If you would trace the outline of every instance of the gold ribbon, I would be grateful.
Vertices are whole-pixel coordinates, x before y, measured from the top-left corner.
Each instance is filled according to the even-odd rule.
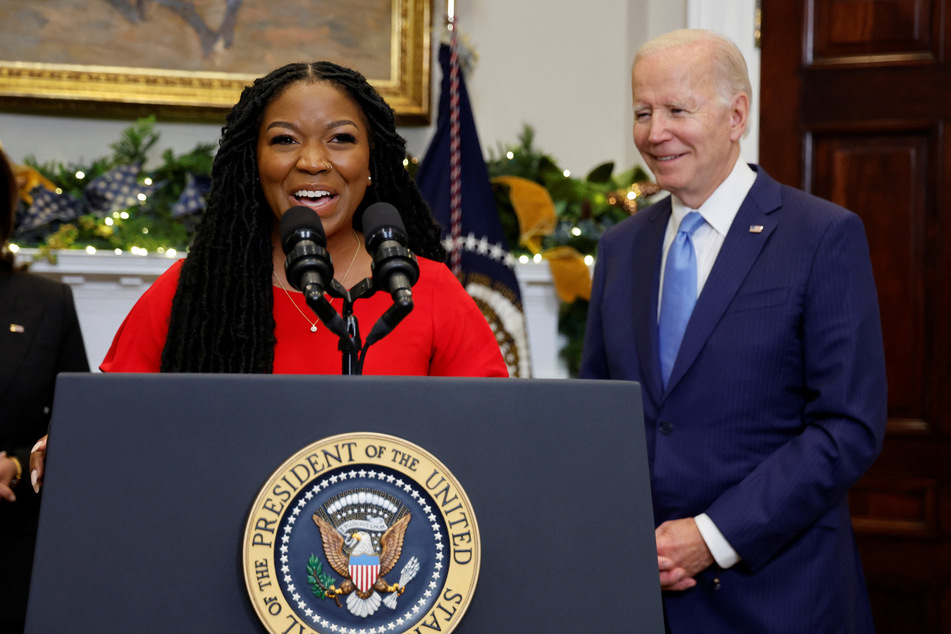
[[[491,182],[506,185],[509,189],[509,197],[518,220],[520,231],[520,242],[534,254],[539,254],[548,261],[556,291],[562,302],[570,303],[579,298],[589,300],[591,292],[591,279],[582,255],[574,247],[562,246],[542,251],[541,246],[542,238],[554,232],[557,222],[554,203],[547,189],[541,185],[527,179],[515,176],[497,176]]]
[[[36,186],[42,186],[51,191],[56,191],[56,185],[50,181],[35,169],[24,165],[19,165],[13,164],[13,169],[21,199],[32,207],[33,199],[30,193]]]
[[[549,263],[555,288],[560,300],[565,303],[571,303],[578,299],[590,300],[592,283],[588,267],[583,257],[575,248],[568,246],[560,246],[545,251],[542,255]]]
[[[505,185],[509,188],[509,197],[519,222],[520,234],[520,242],[534,254],[541,253],[541,241],[544,236],[549,235],[554,231],[557,223],[553,201],[547,189],[536,182],[518,176],[499,176],[492,179],[492,183],[499,183]]]

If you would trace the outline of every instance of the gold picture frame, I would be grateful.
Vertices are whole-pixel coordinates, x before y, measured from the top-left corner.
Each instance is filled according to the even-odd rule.
[[[221,119],[237,100],[243,87],[272,69],[289,62],[327,59],[360,70],[393,108],[400,124],[428,124],[430,120],[430,62],[431,0],[359,0],[343,3],[338,0],[315,0],[295,3],[293,9],[321,27],[308,30],[307,19],[272,26],[265,21],[274,17],[276,5],[268,0],[229,0],[228,5],[246,13],[249,37],[240,49],[247,57],[259,49],[272,64],[246,72],[201,68],[185,46],[172,44],[159,51],[155,43],[140,45],[150,64],[158,58],[163,68],[116,65],[118,59],[136,59],[121,48],[136,45],[134,28],[145,28],[131,19],[145,5],[142,18],[154,20],[145,32],[160,43],[164,35],[153,33],[157,24],[174,29],[173,38],[197,40],[200,32],[207,36],[207,25],[220,18],[221,7],[206,8],[214,2],[183,3],[202,20],[207,16],[191,33],[179,16],[169,16],[165,7],[129,0],[99,0],[89,29],[74,25],[88,13],[65,15],[75,3],[62,2],[62,11],[56,14],[57,0],[29,4],[25,10],[21,0],[0,0],[0,40],[11,42],[7,50],[0,44],[0,110],[100,116],[155,113],[168,118],[200,120]],[[41,23],[46,31],[35,35],[14,22],[13,15],[22,18],[25,11],[33,11],[34,23]],[[220,34],[226,23],[221,20],[215,45],[207,47],[208,56],[219,62],[224,58]],[[229,47],[235,47],[242,34],[242,21],[237,21]],[[114,31],[87,34],[86,30],[108,28],[108,20],[113,20]],[[109,59],[110,64],[89,63],[90,59]],[[114,38],[112,50],[103,40]],[[84,63],[69,63],[79,56]]]

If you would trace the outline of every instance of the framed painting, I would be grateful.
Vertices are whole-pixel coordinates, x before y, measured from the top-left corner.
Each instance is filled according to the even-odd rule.
[[[155,112],[169,117],[198,119],[221,118],[236,101],[242,89],[254,79],[288,62],[329,60],[361,71],[395,110],[401,124],[430,122],[430,56],[431,0],[300,0],[278,3],[267,0],[46,0],[40,2],[0,1],[0,108],[15,111],[56,111],[71,114],[107,114],[119,112]]]

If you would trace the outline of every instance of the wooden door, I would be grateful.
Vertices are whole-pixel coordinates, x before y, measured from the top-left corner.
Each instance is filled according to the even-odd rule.
[[[951,632],[951,65],[951,0],[762,0],[762,86],[760,163],[776,179],[853,209],[865,222],[880,302],[888,373],[889,423],[882,455],[850,495],[853,518],[879,633]]]

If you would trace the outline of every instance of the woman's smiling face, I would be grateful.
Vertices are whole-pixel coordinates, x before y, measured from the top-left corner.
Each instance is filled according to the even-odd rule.
[[[342,230],[349,234],[353,215],[363,198],[370,180],[369,159],[370,149],[368,124],[361,108],[341,89],[328,81],[300,81],[286,87],[265,109],[258,135],[257,148],[257,164],[262,191],[277,219],[291,207],[302,205],[314,209],[320,217],[328,240]]]

